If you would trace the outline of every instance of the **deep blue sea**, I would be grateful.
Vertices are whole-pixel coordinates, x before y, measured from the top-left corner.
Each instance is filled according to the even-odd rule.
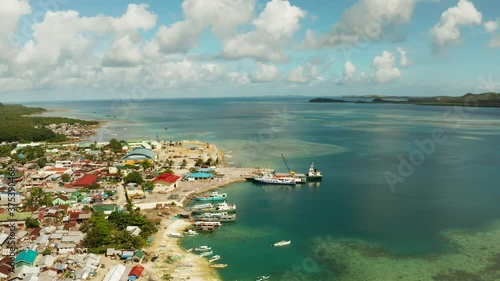
[[[183,240],[183,246],[209,245],[223,258],[218,262],[230,264],[220,272],[224,280],[255,280],[256,276],[271,275],[271,280],[282,280],[284,271],[305,273],[286,280],[342,280],[334,265],[316,261],[310,246],[313,239],[352,239],[374,243],[398,255],[422,255],[447,251],[451,247],[438,235],[441,231],[452,228],[463,229],[476,229],[500,218],[500,109],[377,104],[308,103],[306,98],[276,98],[166,99],[162,100],[120,101],[49,102],[28,104],[53,109],[67,109],[69,112],[49,112],[48,115],[104,120],[110,121],[93,140],[126,139],[159,139],[171,140],[194,139],[213,143],[233,157],[229,159],[234,166],[271,167],[282,173],[287,171],[280,154],[285,156],[291,169],[304,174],[312,163],[325,174],[322,182],[289,188],[238,183],[223,189],[228,195],[228,201],[238,206],[236,223],[225,225],[217,232]],[[292,245],[273,249],[271,243],[291,238]]]

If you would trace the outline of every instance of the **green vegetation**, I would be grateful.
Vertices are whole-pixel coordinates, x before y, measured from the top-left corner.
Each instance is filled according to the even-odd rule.
[[[139,172],[135,171],[130,173],[123,179],[125,184],[132,183],[142,184],[143,180],[142,176]]]
[[[11,142],[18,141],[23,142],[40,141],[59,142],[68,140],[64,135],[54,133],[50,129],[43,127],[47,125],[65,123],[72,124],[79,123],[83,125],[95,125],[99,123],[96,121],[88,121],[75,119],[56,117],[49,117],[27,116],[26,115],[41,113],[47,110],[36,107],[27,107],[20,105],[7,105],[0,103],[0,141],[6,141]]]
[[[39,221],[30,217],[25,220],[26,227],[31,228],[36,228],[40,226],[40,225]]]
[[[87,233],[86,237],[83,242],[86,247],[88,247],[90,252],[97,253],[101,253],[105,252],[106,248],[112,247],[118,249],[139,249],[143,247],[147,244],[147,240],[152,234],[158,232],[155,224],[137,211],[123,212],[113,211],[106,220],[103,212],[94,212],[90,220],[90,224],[83,224],[80,230]],[[126,231],[126,226],[137,226],[142,230],[138,236],[133,236],[130,232]]]
[[[146,192],[144,191],[148,190],[152,191],[154,189],[154,185],[153,182],[149,181],[145,181],[147,182],[144,182],[141,186],[143,192]]]
[[[47,248],[43,250],[42,253],[43,256],[50,255],[52,254],[52,252],[51,248]]]
[[[11,151],[17,146],[14,144],[9,144],[5,145],[1,145],[0,148],[0,157],[4,157],[9,156],[11,155]]]
[[[62,175],[61,176],[61,181],[67,183],[65,182],[69,182],[71,178],[72,177],[68,174],[64,174]]]
[[[119,140],[112,138],[109,142],[110,149],[113,153],[117,154],[122,152],[122,143],[118,141]]]
[[[34,188],[30,190],[30,194],[26,199],[26,205],[29,206],[52,206],[52,203],[53,199],[51,194],[44,192],[42,188]]]
[[[36,147],[28,146],[17,150],[17,154],[23,154],[26,160],[31,161],[45,156],[45,149],[40,146],[34,146]]]

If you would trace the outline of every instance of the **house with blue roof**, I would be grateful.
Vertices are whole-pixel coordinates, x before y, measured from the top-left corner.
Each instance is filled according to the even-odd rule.
[[[36,251],[27,249],[23,251],[18,254],[15,260],[15,267],[18,268],[24,266],[33,266],[37,257],[38,253]]]

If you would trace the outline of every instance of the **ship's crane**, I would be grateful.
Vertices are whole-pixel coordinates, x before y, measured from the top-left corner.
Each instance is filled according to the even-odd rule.
[[[281,154],[283,160],[287,168],[287,169],[291,175],[293,175],[296,173],[292,170],[290,170],[290,169],[285,158],[283,154]]]

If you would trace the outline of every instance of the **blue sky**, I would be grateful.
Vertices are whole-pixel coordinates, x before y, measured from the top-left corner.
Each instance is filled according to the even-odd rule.
[[[139,1],[53,0],[48,1],[2,0],[0,4],[0,22],[4,28],[0,38],[0,101],[140,98],[207,97],[273,95],[291,95],[327,96],[375,94],[424,96],[433,95],[460,95],[470,92],[500,91],[500,2],[488,0],[349,0],[343,1],[309,0],[286,1],[282,0],[203,0]]]

